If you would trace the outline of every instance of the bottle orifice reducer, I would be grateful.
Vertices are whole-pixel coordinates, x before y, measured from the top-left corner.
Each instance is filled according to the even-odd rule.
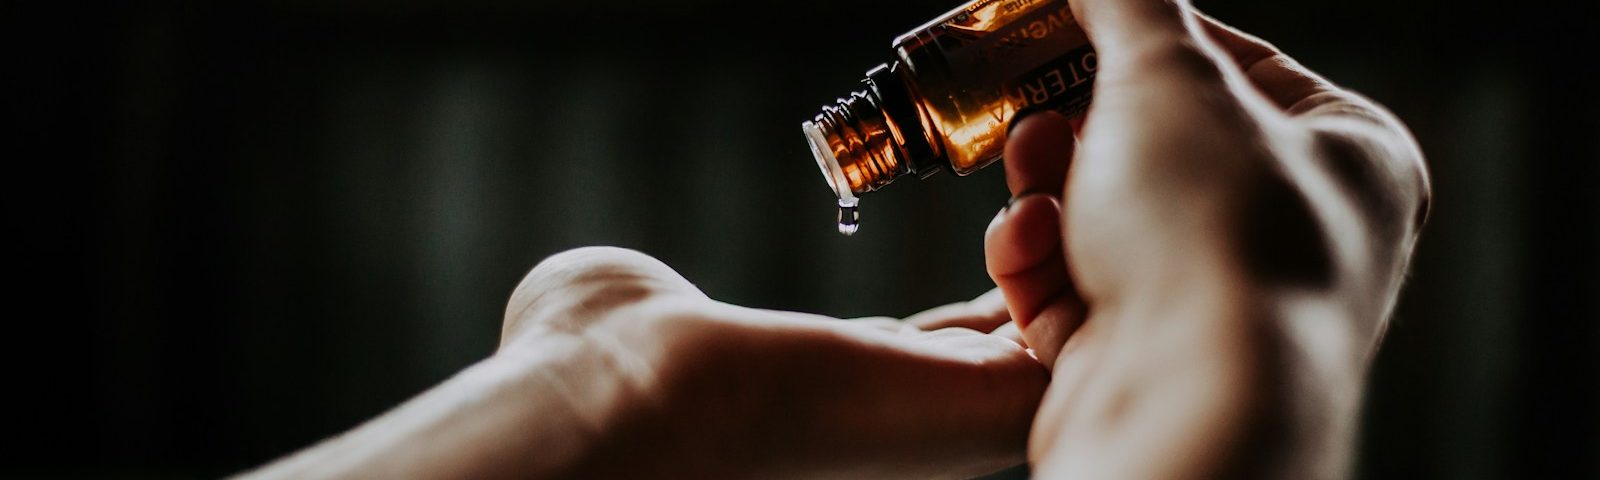
[[[801,126],[825,178],[839,198],[841,208],[855,209],[858,195],[873,191],[904,175],[927,176],[945,168],[964,176],[999,160],[1011,120],[1028,111],[1047,108],[1071,116],[1082,114],[1089,102],[1098,58],[1073,17],[1066,0],[974,0],[893,41],[894,61],[871,68],[859,89],[823,108],[821,113]]]

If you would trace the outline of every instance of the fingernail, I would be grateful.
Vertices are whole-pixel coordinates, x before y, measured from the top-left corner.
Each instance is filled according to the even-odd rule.
[[[1040,108],[1030,108],[1019,111],[1015,114],[1008,124],[1007,129],[1007,136],[1009,137],[1012,131],[1021,123],[1023,119],[1031,117],[1036,114],[1043,113],[1054,113],[1060,115],[1053,110]]]
[[[1043,190],[1026,190],[1010,198],[1007,202],[1003,210],[1003,211],[1007,211],[1018,202],[1028,197],[1039,195],[1048,195],[1053,196],[1051,193]]]

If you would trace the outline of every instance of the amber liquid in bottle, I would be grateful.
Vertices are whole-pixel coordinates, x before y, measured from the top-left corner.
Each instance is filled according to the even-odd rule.
[[[906,174],[925,177],[946,168],[958,175],[967,175],[1000,159],[1009,125],[1020,113],[1047,108],[1073,117],[1084,112],[1089,102],[1093,75],[1097,68],[1095,52],[1073,18],[1066,0],[975,0],[895,40],[895,60],[869,70],[862,89],[823,108],[821,113],[802,126],[822,173],[839,198],[841,232],[855,232],[858,196],[875,190]]]

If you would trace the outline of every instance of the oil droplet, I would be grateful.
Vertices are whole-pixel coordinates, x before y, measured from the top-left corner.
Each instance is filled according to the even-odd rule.
[[[842,234],[847,236],[852,235],[858,231],[859,227],[860,217],[858,203],[854,201],[841,200],[839,201],[838,220],[838,231]]]

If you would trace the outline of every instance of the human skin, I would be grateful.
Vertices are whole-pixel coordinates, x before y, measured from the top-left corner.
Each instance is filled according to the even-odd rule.
[[[1070,5],[1100,54],[1094,104],[1074,136],[1074,122],[1050,113],[1026,117],[1015,124],[1005,152],[1008,185],[1018,198],[994,220],[986,239],[987,265],[1026,341],[1053,370],[1053,380],[1031,433],[1029,455],[1040,478],[1337,478],[1346,474],[1365,371],[1394,304],[1427,209],[1430,190],[1421,153],[1403,125],[1380,106],[1321,78],[1270,45],[1197,13],[1182,0],[1073,0]]]
[[[1071,7],[1100,54],[1094,104],[1076,135],[1074,122],[1049,113],[1031,115],[1016,124],[1006,150],[1007,183],[1017,197],[990,225],[984,253],[999,292],[904,319],[844,320],[739,307],[711,300],[670,268],[636,251],[593,247],[555,255],[532,270],[511,296],[497,353],[371,423],[246,475],[255,478],[869,477],[889,478],[967,477],[1028,461],[1040,478],[1338,477],[1346,468],[1366,364],[1393,304],[1426,208],[1429,189],[1420,153],[1402,125],[1379,106],[1318,77],[1264,43],[1195,14],[1186,2],[1159,0],[1072,0]]]
[[[1047,370],[1020,346],[998,293],[939,308],[902,320],[882,318],[847,320],[739,307],[713,301],[665,265],[636,251],[594,246],[558,254],[537,265],[516,290],[507,306],[501,346],[491,357],[374,421],[246,476],[250,478],[815,478],[965,478],[1023,463],[1027,433],[1048,380]]]

